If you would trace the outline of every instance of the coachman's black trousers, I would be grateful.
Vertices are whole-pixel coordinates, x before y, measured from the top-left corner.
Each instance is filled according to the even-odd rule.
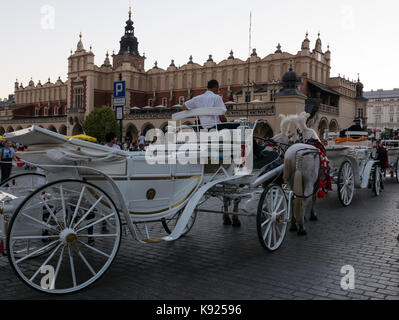
[[[5,159],[1,160],[2,163],[0,164],[1,166],[1,182],[2,182],[9,178],[11,174],[12,168],[12,159]]]

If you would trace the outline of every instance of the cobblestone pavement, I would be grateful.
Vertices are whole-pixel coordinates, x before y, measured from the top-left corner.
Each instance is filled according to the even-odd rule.
[[[88,289],[73,295],[57,297],[57,299],[238,299],[386,299],[399,300],[399,241],[395,239],[399,231],[399,210],[395,208],[399,200],[399,185],[389,178],[384,193],[377,199],[370,190],[357,190],[353,203],[349,208],[343,208],[339,203],[336,193],[332,193],[318,204],[319,222],[307,222],[308,236],[300,238],[294,233],[288,234],[280,250],[272,254],[264,251],[257,240],[255,217],[242,217],[242,227],[238,229],[222,225],[220,215],[200,214],[191,232],[184,238],[172,243],[142,245],[128,238],[123,239],[120,251],[112,267],[101,279]],[[25,286],[12,271],[6,258],[0,258],[0,299],[52,299],[53,297],[38,293]],[[342,275],[340,271],[343,265],[352,265],[355,269],[355,290],[343,291],[340,286]],[[213,202],[208,207],[221,207],[221,203]]]

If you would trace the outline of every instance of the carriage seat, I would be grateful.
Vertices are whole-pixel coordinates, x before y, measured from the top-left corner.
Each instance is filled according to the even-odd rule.
[[[265,167],[265,172],[267,172],[281,165],[281,161],[278,161],[279,155],[275,150],[271,151],[264,149],[260,150],[256,150],[261,147],[256,144],[254,144],[254,152],[253,169],[261,169]]]

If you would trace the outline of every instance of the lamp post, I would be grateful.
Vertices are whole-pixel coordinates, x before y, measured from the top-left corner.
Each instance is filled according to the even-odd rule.
[[[123,109],[124,109],[122,106],[121,110],[122,108],[122,117],[120,117],[120,138],[121,146],[124,141],[123,140],[123,135],[122,137],[123,131]],[[119,73],[119,81],[122,81],[122,73]]]

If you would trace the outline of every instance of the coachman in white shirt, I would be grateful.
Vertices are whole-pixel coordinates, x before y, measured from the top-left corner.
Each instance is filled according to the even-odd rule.
[[[208,81],[208,90],[203,94],[195,97],[184,104],[182,110],[191,110],[197,108],[223,108],[227,111],[226,107],[221,96],[218,95],[219,91],[219,86],[218,81],[214,80]],[[217,128],[218,130],[229,129],[234,129],[240,124],[232,124],[226,123],[227,119],[225,115],[219,116],[199,116],[200,122],[203,129],[208,129]],[[237,215],[233,213],[231,221],[229,214],[224,214],[223,219],[225,225],[231,225],[234,227],[240,227],[241,223]],[[225,212],[227,212],[230,205],[230,201],[228,200],[224,202],[225,208]],[[238,212],[238,206],[239,202],[234,202],[234,212]]]
[[[197,108],[212,108],[210,107],[219,108],[223,108],[227,111],[224,103],[222,97],[218,95],[219,91],[219,84],[217,80],[212,80],[208,82],[208,90],[204,94],[197,96],[192,99],[188,101],[183,105],[182,110],[191,110]],[[223,115],[219,116],[201,116],[199,117],[202,128],[206,129],[210,129],[216,127],[219,123],[227,122],[227,118]]]

